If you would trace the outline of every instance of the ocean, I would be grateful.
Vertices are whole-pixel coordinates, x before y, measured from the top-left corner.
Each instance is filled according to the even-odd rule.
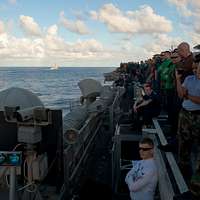
[[[78,86],[78,82],[83,79],[90,78],[100,81],[103,85],[104,78],[102,73],[110,72],[114,70],[114,68],[108,67],[64,67],[57,70],[50,70],[50,68],[40,67],[42,68],[36,67],[0,67],[0,91],[12,87],[17,87],[24,88],[29,90],[38,96],[43,103],[44,103],[45,107],[56,109],[62,109],[63,115],[69,112],[71,102],[76,101],[80,98],[81,92]]]

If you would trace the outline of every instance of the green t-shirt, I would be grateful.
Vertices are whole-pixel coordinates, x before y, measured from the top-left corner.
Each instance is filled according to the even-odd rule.
[[[158,71],[159,75],[160,73],[161,88],[164,89],[168,90],[169,89],[174,89],[175,87],[175,75],[174,77],[175,70],[175,66],[171,61],[170,59],[167,59],[159,66]]]

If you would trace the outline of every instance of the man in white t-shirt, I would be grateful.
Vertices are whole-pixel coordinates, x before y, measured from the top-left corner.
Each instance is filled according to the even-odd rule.
[[[143,160],[134,161],[132,162],[133,166],[126,176],[125,181],[127,183],[130,193],[131,200],[153,200],[155,191],[157,185],[158,177],[156,165],[154,158],[154,144],[152,140],[152,139],[145,137],[140,141],[139,146],[139,150],[140,156]]]

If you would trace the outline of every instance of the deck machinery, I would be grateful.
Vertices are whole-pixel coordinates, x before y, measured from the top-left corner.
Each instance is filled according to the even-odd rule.
[[[1,109],[0,114],[0,153],[7,156],[7,152],[11,154],[13,159],[8,162],[7,157],[1,159],[0,176],[0,199],[8,199],[12,200],[17,199],[21,199],[25,200],[32,199],[42,199],[42,195],[47,196],[51,195],[55,197],[55,191],[59,189],[63,182],[63,148],[62,125],[62,114],[61,110],[53,110],[45,108],[39,98],[29,91],[21,88],[11,88],[0,92],[0,104]],[[15,153],[20,151],[20,163],[16,162]]]
[[[78,191],[80,183],[81,177],[86,174],[85,167],[89,165],[90,156],[98,142],[102,146],[103,138],[100,143],[98,136],[104,128],[107,129],[113,121],[110,116],[114,117],[115,113],[108,114],[115,111],[112,105],[116,95],[123,95],[124,88],[113,88],[109,86],[103,86],[97,81],[91,79],[87,79],[80,82],[79,86],[82,92],[84,101],[62,118],[62,111],[45,108],[37,96],[27,90],[20,88],[10,88],[0,93],[0,138],[0,155],[6,155],[6,153],[11,153],[13,157],[18,152],[21,160],[18,164],[5,162],[0,163],[0,189],[0,199],[8,199],[12,200],[17,199],[29,200],[36,199],[73,199]]]

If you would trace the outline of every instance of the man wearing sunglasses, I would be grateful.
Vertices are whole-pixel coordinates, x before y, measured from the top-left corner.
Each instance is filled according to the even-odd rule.
[[[146,137],[139,142],[139,153],[142,160],[134,161],[132,162],[133,166],[126,176],[125,181],[127,183],[130,193],[131,200],[153,200],[158,178],[157,170],[156,165],[154,158],[154,144],[153,142],[150,138]]]

